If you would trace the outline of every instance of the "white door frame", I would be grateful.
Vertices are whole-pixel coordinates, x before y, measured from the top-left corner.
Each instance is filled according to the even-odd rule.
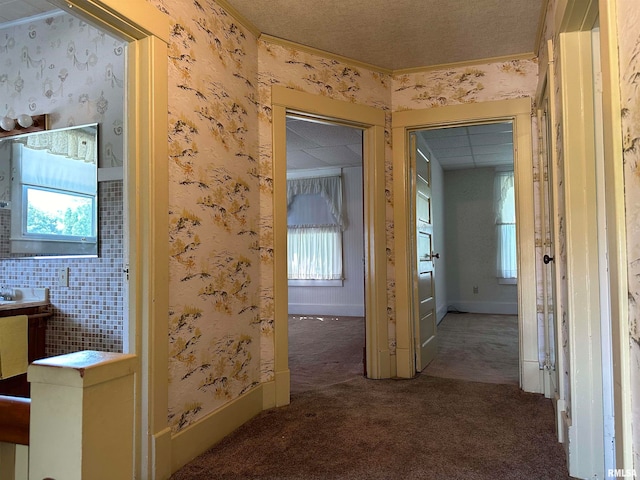
[[[275,319],[274,336],[274,353],[275,389],[264,395],[276,395],[273,399],[265,397],[264,406],[276,406],[288,404],[290,391],[290,374],[288,364],[288,300],[287,255],[286,152],[286,113],[298,113],[306,116],[353,125],[363,129],[363,174],[364,206],[366,352],[367,374],[369,378],[388,378],[392,375],[388,342],[386,253],[385,228],[385,182],[384,159],[385,144],[384,137],[385,111],[376,108],[328,98],[278,86],[272,86],[273,171],[274,300]]]
[[[411,130],[481,122],[513,121],[514,131],[514,173],[516,181],[516,209],[517,221],[516,230],[518,250],[518,301],[520,386],[526,391],[542,393],[543,375],[539,367],[536,303],[535,249],[534,240],[534,213],[531,123],[531,98],[516,99],[442,107],[430,109],[394,112],[392,121],[393,145],[395,250],[396,254],[396,325],[397,345],[396,350],[397,376],[409,379],[415,375],[414,313],[411,298],[411,277],[407,255],[411,250],[408,246],[411,239],[408,198],[405,192],[409,192],[410,173],[408,158],[407,132]]]

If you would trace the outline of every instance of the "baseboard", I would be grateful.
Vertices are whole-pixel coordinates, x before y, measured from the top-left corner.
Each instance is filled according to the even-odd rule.
[[[403,378],[413,378],[415,375],[415,370],[412,356],[412,352],[408,349],[396,348],[396,377]]]
[[[571,425],[571,420],[567,415],[566,411],[562,411],[562,430],[565,441],[563,445],[565,452],[566,462],[570,475],[571,475],[572,464],[571,459],[571,450],[574,444],[574,440],[570,435],[575,431]]]
[[[554,406],[554,410],[556,422],[556,431],[559,443],[565,443],[567,438],[565,430],[563,427],[563,417],[565,413],[566,409],[566,404],[565,400],[561,399],[557,393],[552,400]]]
[[[493,314],[518,315],[518,306],[517,302],[493,302],[489,301],[485,302],[480,301],[472,302],[458,301],[460,302],[451,302],[449,305],[449,309],[454,308],[460,312],[464,312],[484,314]]]
[[[262,411],[263,401],[262,385],[259,385],[217,410],[172,437],[171,442],[171,471],[174,472],[210,448],[236,429]]]
[[[523,360],[522,368],[521,387],[524,391],[532,393],[543,393],[543,385],[542,370],[540,370],[538,361],[531,361]]]
[[[437,325],[438,323],[439,325],[446,315],[448,311],[448,309],[447,305],[443,305],[437,309],[436,316],[437,314]]]
[[[396,356],[395,354],[391,354],[389,355],[390,373],[390,378],[395,378],[397,375],[397,363]]]
[[[288,303],[288,313],[291,315],[321,315],[340,316],[363,317],[365,316],[364,305],[362,304],[345,305],[335,304],[316,304]]]
[[[152,476],[153,480],[167,479],[171,476],[172,472],[171,457],[172,459],[171,450],[172,448],[171,429],[168,427],[152,436],[151,443],[151,457],[153,471]]]

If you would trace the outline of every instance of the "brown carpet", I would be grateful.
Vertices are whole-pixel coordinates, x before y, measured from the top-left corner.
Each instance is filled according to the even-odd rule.
[[[550,480],[568,479],[562,446],[555,441],[552,404],[541,395],[524,393],[515,385],[479,383],[421,375],[412,380],[369,380],[360,378],[292,396],[291,405],[263,412],[172,476],[172,480],[225,479],[280,479],[284,480],[379,479]]]
[[[365,343],[365,325],[363,317],[301,316],[293,316],[289,317],[289,365],[291,377],[291,393],[294,394],[346,381],[364,375],[363,350]]]
[[[448,313],[437,327],[437,357],[422,371],[426,375],[491,383],[519,384],[518,317],[509,315],[471,314],[460,314]]]

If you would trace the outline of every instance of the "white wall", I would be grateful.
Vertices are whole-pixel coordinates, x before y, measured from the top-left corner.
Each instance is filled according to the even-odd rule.
[[[314,287],[306,287],[290,286],[288,290],[289,294],[289,314],[296,315],[364,316],[364,267],[363,200],[362,167],[351,167],[342,169],[343,176],[344,196],[348,225],[343,234],[343,266],[345,279],[342,286]]]
[[[496,275],[496,248],[495,221],[493,205],[493,192],[494,172],[493,168],[479,168],[477,169],[454,170],[444,171],[445,239],[447,246],[447,283],[448,305],[450,309],[478,313],[517,314],[517,285],[499,285]],[[478,293],[473,292],[474,285],[478,287]]]

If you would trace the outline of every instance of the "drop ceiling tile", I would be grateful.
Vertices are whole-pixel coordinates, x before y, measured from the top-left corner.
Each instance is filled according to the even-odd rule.
[[[307,169],[325,167],[326,165],[322,162],[316,158],[302,151],[297,151],[287,154],[287,170],[298,169]]]
[[[513,158],[513,145],[509,144],[504,144],[502,145],[489,145],[479,146],[473,147],[473,154],[477,156],[478,155],[493,154],[505,155],[509,155]]]
[[[468,126],[469,134],[473,135],[478,134],[498,133],[507,132],[512,133],[513,129],[512,123],[508,122],[504,122],[500,123],[495,123],[478,125]]]
[[[306,149],[304,152],[320,160],[326,164],[332,166],[337,166],[356,165],[362,163],[362,157],[354,152],[346,146],[337,146],[333,147],[327,147],[310,149]]]
[[[450,148],[439,150],[433,149],[432,151],[435,156],[438,160],[445,158],[452,157],[466,156],[470,156],[472,153],[471,147],[459,147],[457,148]]]
[[[445,137],[458,136],[462,136],[467,135],[467,127],[446,127],[442,128],[422,130],[417,133],[425,139],[440,138]]]
[[[454,148],[461,147],[469,147],[469,140],[467,136],[452,136],[446,137],[434,138],[427,140],[427,144],[433,151],[437,150]]]
[[[488,166],[509,165],[513,165],[513,155],[498,155],[488,154],[486,155],[477,155],[474,157],[476,165],[481,166]]]
[[[473,156],[462,156],[460,157],[451,157],[440,160],[439,162],[441,166],[444,170],[448,170],[456,168],[473,168],[474,166]]]
[[[469,139],[472,146],[488,145],[505,144],[512,144],[513,140],[513,136],[511,132],[502,132],[500,133],[478,134],[470,135]]]
[[[332,146],[353,144],[362,142],[362,130],[355,128],[338,125],[330,125],[306,121],[292,122],[289,129],[304,138],[311,139],[320,146]]]
[[[287,128],[286,136],[287,148],[287,152],[302,150],[306,148],[315,148],[319,146],[318,144],[310,139],[302,137],[289,128]]]

